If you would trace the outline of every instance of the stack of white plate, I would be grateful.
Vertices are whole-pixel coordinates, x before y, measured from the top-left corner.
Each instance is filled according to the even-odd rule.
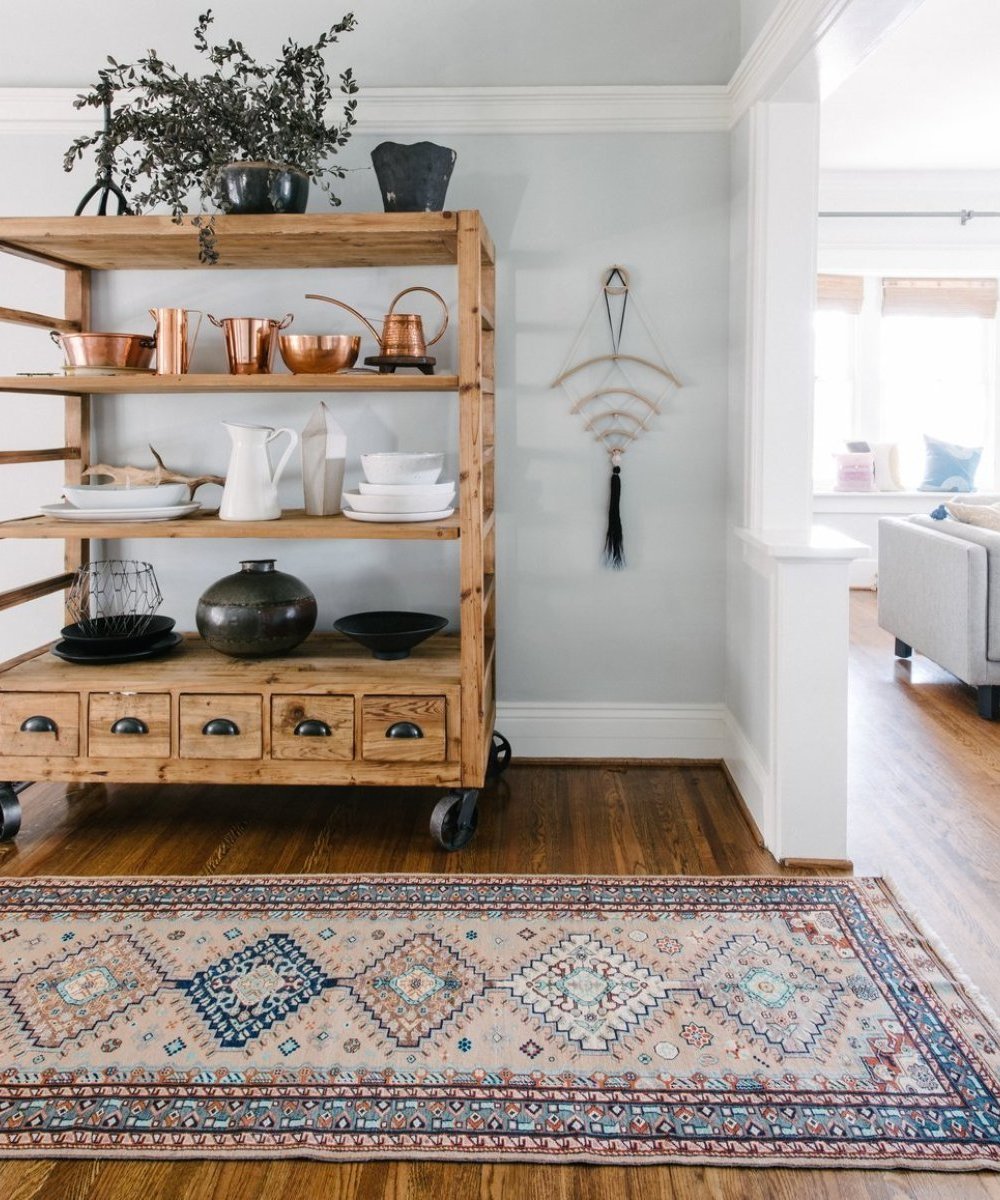
[[[443,454],[433,453],[388,452],[361,455],[361,463],[366,479],[359,483],[357,492],[344,492],[344,515],[353,520],[373,522],[413,522],[444,519],[454,512],[455,485],[453,481],[437,482],[443,466]]]
[[[190,490],[187,484],[170,484],[129,486],[117,484],[88,484],[64,487],[65,503],[40,506],[43,514],[66,520],[87,521],[166,521],[183,517],[199,510],[200,503],[190,501]]]

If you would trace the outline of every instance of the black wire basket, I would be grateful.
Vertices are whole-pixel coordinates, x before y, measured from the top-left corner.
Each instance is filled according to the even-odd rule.
[[[74,622],[73,629],[77,637],[123,641],[141,637],[149,631],[163,598],[151,563],[134,560],[102,560],[87,564],[79,568],[67,593],[67,609]]]

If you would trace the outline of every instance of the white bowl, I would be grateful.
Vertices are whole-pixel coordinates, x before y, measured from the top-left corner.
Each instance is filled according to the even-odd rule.
[[[343,494],[343,500],[349,508],[357,512],[402,515],[419,512],[434,511],[446,506],[449,502],[415,489],[406,494],[382,495],[347,492]]]
[[[190,487],[184,483],[168,483],[156,485],[129,486],[122,484],[88,484],[77,486],[65,486],[62,490],[67,502],[77,508],[122,509],[147,509],[177,506],[188,502],[190,498]]]
[[[358,490],[362,495],[375,496],[406,496],[418,494],[422,496],[446,503],[450,501],[455,492],[455,485],[453,481],[431,484],[380,484],[362,481],[358,482]]]
[[[382,484],[435,484],[443,468],[444,453],[428,452],[376,452],[361,455],[361,467],[368,482]]]

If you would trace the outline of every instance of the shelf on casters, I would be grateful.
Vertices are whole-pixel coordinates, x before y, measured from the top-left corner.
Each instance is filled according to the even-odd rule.
[[[398,214],[374,213],[348,214],[339,213],[254,216],[217,216],[215,224],[219,263],[207,268],[198,259],[198,234],[189,219],[177,224],[169,216],[0,218],[0,249],[95,269],[158,270],[181,269],[275,269],[439,265],[457,263],[458,218],[455,212]]]
[[[436,392],[457,391],[459,381],[456,375],[425,376],[418,374],[393,375],[291,374],[235,375],[218,373],[169,376],[147,375],[97,376],[28,375],[0,377],[0,392],[11,392],[62,395],[82,395],[228,393],[358,392]]]
[[[279,520],[251,522],[224,521],[213,511],[165,522],[69,521],[47,516],[38,516],[0,523],[0,538],[124,539],[161,538],[274,538],[303,540],[348,539],[444,540],[459,538],[459,513],[439,521],[376,523],[354,521],[341,515],[320,517],[307,515],[299,509],[286,512]]]

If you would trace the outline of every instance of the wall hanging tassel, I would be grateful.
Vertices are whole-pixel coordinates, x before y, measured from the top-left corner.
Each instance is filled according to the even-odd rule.
[[[607,564],[615,569],[621,569],[625,565],[622,527],[620,507],[621,489],[621,451],[616,450],[611,452],[612,472],[610,486],[608,525],[605,542],[604,559]]]
[[[612,266],[604,277],[602,288],[592,305],[562,369],[552,386],[560,386],[573,401],[570,411],[584,419],[584,427],[607,452],[611,461],[608,518],[603,557],[604,564],[617,570],[625,566],[621,502],[621,462],[625,449],[648,429],[648,422],[662,411],[661,402],[681,383],[662,358],[648,323],[632,293],[628,272],[621,266]],[[602,299],[610,352],[577,359]],[[646,346],[645,355],[621,352],[630,298],[644,333]]]

